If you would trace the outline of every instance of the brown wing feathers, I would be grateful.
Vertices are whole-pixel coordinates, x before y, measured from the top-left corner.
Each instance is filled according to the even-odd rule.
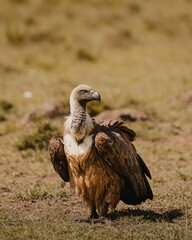
[[[55,170],[65,182],[68,182],[69,180],[69,174],[68,165],[66,157],[64,150],[64,147],[63,140],[62,136],[56,136],[52,138],[49,143],[49,151],[51,159],[51,161]]]
[[[111,167],[122,176],[125,178],[125,184],[124,188],[122,192],[122,200],[127,203],[136,204],[146,200],[148,198],[152,199],[153,195],[151,189],[147,180],[145,174],[151,179],[151,175],[145,163],[137,153],[134,146],[130,141],[133,141],[136,135],[132,130],[128,128],[121,122],[116,121],[114,122],[106,122],[99,126],[97,126],[97,132],[95,138],[95,146],[97,150],[100,155],[108,164]]]

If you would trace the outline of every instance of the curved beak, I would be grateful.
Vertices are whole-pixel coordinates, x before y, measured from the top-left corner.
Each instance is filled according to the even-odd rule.
[[[96,100],[100,102],[101,98],[99,93],[93,90],[91,90],[91,95],[94,101],[95,100]]]

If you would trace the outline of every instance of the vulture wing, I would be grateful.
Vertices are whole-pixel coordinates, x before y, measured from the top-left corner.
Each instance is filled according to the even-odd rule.
[[[52,138],[51,139],[49,143],[49,150],[51,161],[55,170],[65,182],[68,182],[69,180],[69,174],[68,165],[66,157],[64,150],[63,137],[61,136],[56,136]]]
[[[148,199],[152,199],[153,195],[152,191],[146,177],[147,176],[151,179],[151,175],[145,163],[137,153],[135,148],[131,141],[133,141],[136,135],[132,130],[123,125],[123,122],[116,121],[106,122],[96,126],[95,138],[95,146],[98,153],[103,160],[120,175],[124,178],[124,186],[121,195],[121,200],[128,204],[138,204]]]

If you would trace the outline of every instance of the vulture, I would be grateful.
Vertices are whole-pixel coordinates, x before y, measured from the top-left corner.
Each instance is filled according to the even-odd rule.
[[[153,194],[150,186],[147,177],[151,179],[151,174],[145,163],[139,155],[132,143],[136,136],[135,132],[127,127],[123,121],[112,121],[106,120],[100,123],[94,121],[87,112],[87,103],[93,101],[100,101],[100,94],[88,85],[79,85],[71,91],[70,100],[70,115],[64,119],[64,132],[63,136],[56,136],[51,139],[49,143],[49,150],[51,161],[55,170],[65,182],[70,182],[70,187],[80,196],[90,209],[90,218],[95,219],[103,217],[107,217],[108,209],[114,210],[121,199],[125,204],[136,205],[141,203],[148,199],[152,200]]]

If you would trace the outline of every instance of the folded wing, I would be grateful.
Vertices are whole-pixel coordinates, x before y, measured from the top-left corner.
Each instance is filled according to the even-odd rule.
[[[123,189],[121,195],[121,200],[128,204],[138,204],[148,199],[152,199],[153,195],[152,191],[148,182],[146,176],[151,177],[149,170],[144,162],[141,158],[137,153],[135,148],[131,141],[133,141],[135,137],[135,133],[130,129],[125,126],[122,122],[114,121],[116,122],[105,122],[102,124],[97,126],[97,131],[95,134],[95,146],[100,157],[112,168],[121,176],[124,178],[124,184]]]
[[[49,143],[49,150],[51,161],[55,170],[65,182],[68,182],[69,180],[69,174],[68,165],[66,157],[64,150],[63,136],[56,136],[52,138],[51,139]]]

